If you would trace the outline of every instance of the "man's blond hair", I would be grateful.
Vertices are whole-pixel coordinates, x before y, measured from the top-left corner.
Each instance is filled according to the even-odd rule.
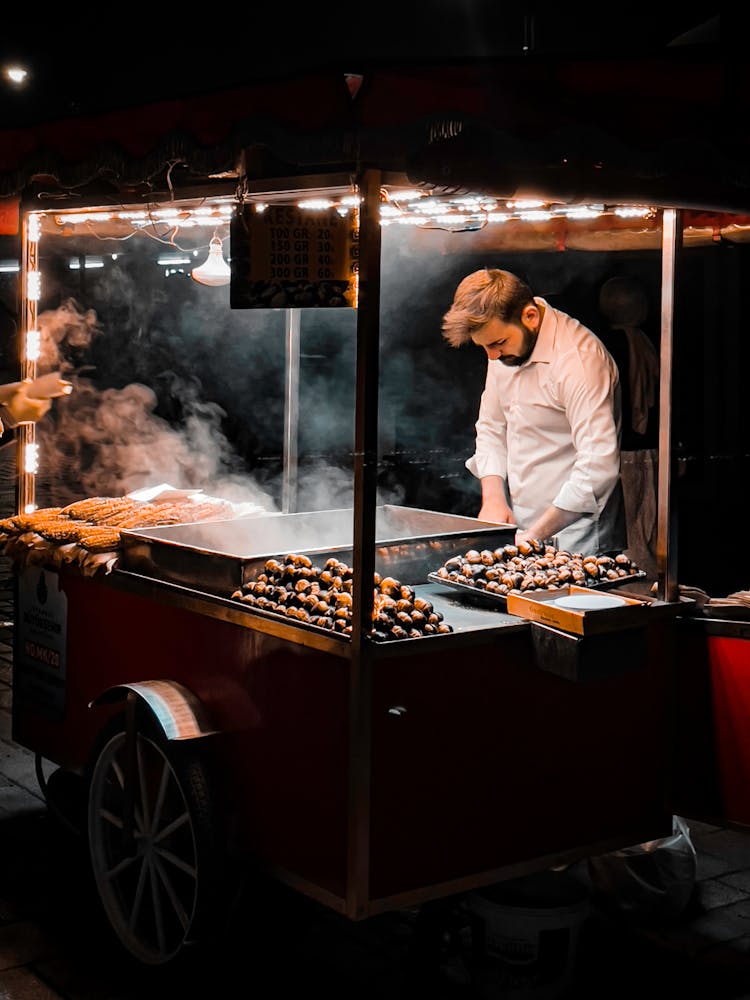
[[[525,306],[534,302],[532,291],[526,283],[510,272],[501,269],[483,268],[466,276],[457,287],[451,307],[444,315],[442,325],[442,336],[453,347],[460,347],[472,341],[472,335],[495,316],[504,322],[519,322]]]

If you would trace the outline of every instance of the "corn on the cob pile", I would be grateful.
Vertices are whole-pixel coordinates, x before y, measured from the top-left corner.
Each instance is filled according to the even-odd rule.
[[[201,502],[159,503],[138,501],[127,497],[96,496],[73,502],[63,507],[45,507],[30,513],[19,514],[0,520],[0,549],[3,554],[22,561],[42,562],[47,558],[60,562],[76,561],[85,569],[87,565],[112,565],[121,546],[120,530],[226,518],[233,517],[234,509],[231,503],[219,500]]]

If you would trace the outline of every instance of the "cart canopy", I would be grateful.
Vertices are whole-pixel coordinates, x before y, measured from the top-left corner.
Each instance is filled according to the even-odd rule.
[[[748,116],[750,67],[745,60],[720,58],[714,45],[688,45],[633,56],[605,53],[598,56],[538,53],[437,60],[339,56],[322,62],[324,69],[287,72],[221,90],[208,83],[204,92],[154,102],[139,97],[138,104],[0,130],[0,197],[9,203],[44,192],[62,206],[98,194],[122,200],[241,176],[283,176],[373,166],[405,172],[414,183],[489,191],[508,198],[529,191],[566,201],[601,200],[737,212],[750,210],[750,139],[741,124]]]

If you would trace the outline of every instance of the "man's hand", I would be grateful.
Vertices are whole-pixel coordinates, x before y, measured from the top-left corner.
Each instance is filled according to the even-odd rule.
[[[49,410],[51,406],[51,400],[35,398],[27,396],[28,383],[22,382],[19,387],[5,403],[5,409],[13,424],[34,423],[41,419]]]
[[[516,522],[513,512],[507,504],[503,501],[484,501],[478,515],[478,519],[484,521],[501,524],[515,524]]]
[[[525,543],[535,542],[544,544],[544,540],[538,536],[527,530],[522,529],[518,529],[515,534],[514,540],[517,547]]]
[[[482,502],[480,511],[478,515],[478,519],[493,523],[506,524],[515,524],[516,521],[508,501],[504,482],[500,476],[488,476],[481,479]]]

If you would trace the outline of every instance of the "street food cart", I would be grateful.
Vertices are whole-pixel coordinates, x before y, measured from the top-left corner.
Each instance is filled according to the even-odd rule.
[[[380,330],[383,308],[381,211],[385,203],[402,208],[406,179],[438,202],[477,182],[478,199],[462,220],[462,234],[481,230],[497,199],[521,198],[517,179],[497,166],[497,150],[477,159],[473,130],[451,117],[433,121],[423,157],[409,155],[410,177],[392,177],[395,135],[363,130],[357,157],[347,160],[349,118],[336,153],[349,181],[327,175],[330,136],[304,147],[295,173],[285,176],[267,154],[272,139],[247,147],[239,169],[235,222],[265,202],[289,208],[308,189],[318,197],[355,196],[356,224],[346,245],[350,281],[335,308],[356,309],[351,505],[311,511],[294,504],[294,428],[306,415],[296,410],[295,324],[304,306],[253,299],[246,268],[257,265],[257,241],[232,249],[231,295],[237,308],[286,310],[289,340],[285,389],[285,478],[279,509],[246,514],[221,506],[197,520],[182,512],[146,523],[115,521],[109,535],[96,503],[131,498],[90,496],[46,512],[36,510],[33,474],[21,463],[17,520],[4,524],[6,551],[16,561],[13,738],[39,756],[85,781],[89,856],[103,908],[123,946],[144,964],[166,964],[213,929],[239,867],[256,866],[353,920],[451,895],[669,834],[675,807],[672,778],[675,620],[680,611],[671,523],[671,333],[676,259],[684,231],[679,200],[664,198],[638,219],[662,257],[659,576],[645,587],[636,570],[613,582],[625,605],[614,614],[553,615],[539,594],[532,613],[453,585],[438,573],[451,558],[497,553],[513,542],[513,526],[378,499]],[[24,216],[24,319],[27,332],[36,330],[39,233],[48,225],[95,225],[100,201],[72,209],[37,200]],[[331,627],[311,615],[280,613],[278,605],[246,599],[300,571],[295,588],[309,579],[340,579]],[[543,201],[565,209],[543,221],[532,216],[536,240],[560,250],[577,232],[571,204],[585,210],[590,198],[573,198],[563,177],[540,180],[551,191]],[[375,635],[382,596],[406,602],[411,625],[398,635]],[[616,203],[638,213],[643,191]],[[311,294],[319,288],[306,263],[299,266]],[[31,426],[18,444],[23,456],[35,441]],[[26,350],[23,374],[32,374],[35,362]],[[66,536],[65,519],[85,526]],[[433,615],[434,631],[415,626]],[[163,207],[180,210],[172,194]]]

